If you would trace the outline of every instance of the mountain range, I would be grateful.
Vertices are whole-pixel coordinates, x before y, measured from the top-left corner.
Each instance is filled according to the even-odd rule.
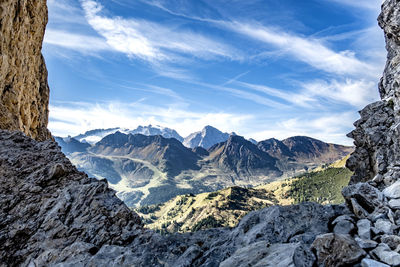
[[[269,139],[256,144],[238,135],[227,135],[228,139],[213,145],[208,148],[200,147],[191,148],[184,146],[182,142],[174,138],[166,138],[161,135],[153,135],[133,134],[129,130],[122,132],[118,130],[114,132],[115,129],[94,130],[78,136],[65,138],[56,137],[56,140],[70,159],[80,170],[100,179],[106,178],[112,187],[117,191],[117,195],[130,206],[147,205],[161,203],[169,200],[178,195],[187,194],[194,194],[218,190],[231,186],[241,186],[246,187],[259,185],[281,178],[285,178],[342,158],[352,151],[352,147],[330,144],[308,137],[292,137],[281,141],[274,139]],[[95,143],[91,142],[107,133],[108,134]],[[215,131],[205,126],[206,133]],[[211,140],[210,136],[214,135],[205,134],[206,139]],[[165,127],[170,133],[174,131]],[[212,144],[208,141],[201,144]],[[152,132],[145,130],[148,134]]]
[[[215,144],[228,140],[230,135],[237,135],[234,133],[225,133],[213,127],[208,125],[204,127],[201,131],[195,132],[189,135],[185,138],[178,134],[175,130],[157,125],[155,126],[149,125],[147,126],[139,126],[135,129],[131,130],[124,128],[119,128],[97,129],[91,130],[73,137],[75,139],[81,142],[92,144],[94,144],[98,142],[107,135],[115,133],[118,131],[122,133],[129,134],[140,134],[148,136],[159,135],[163,136],[165,138],[174,138],[181,142],[185,146],[190,148],[201,147],[208,149]],[[249,139],[252,143],[258,143],[253,139]]]

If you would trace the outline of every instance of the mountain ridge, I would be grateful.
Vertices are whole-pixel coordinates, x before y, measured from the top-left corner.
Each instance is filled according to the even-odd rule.
[[[106,136],[93,145],[81,143],[73,138],[64,139],[56,138],[64,151],[79,170],[101,179],[105,178],[109,180],[110,186],[118,191],[118,196],[131,206],[147,204],[154,204],[169,200],[179,194],[209,192],[232,186],[255,186],[271,180],[292,176],[317,166],[315,157],[300,157],[304,154],[295,155],[289,160],[284,157],[277,157],[276,153],[270,151],[264,147],[259,148],[265,143],[261,142],[256,145],[240,136],[232,135],[225,141],[212,146],[207,150],[201,147],[190,149],[174,138],[165,138],[160,135],[153,135],[131,134],[117,131]],[[351,147],[339,146],[327,151],[337,157],[325,157],[328,159],[320,159],[321,163],[329,163],[350,153]],[[324,153],[317,153],[308,149],[305,153],[313,153],[319,157],[323,157]],[[324,147],[331,147],[327,143]]]

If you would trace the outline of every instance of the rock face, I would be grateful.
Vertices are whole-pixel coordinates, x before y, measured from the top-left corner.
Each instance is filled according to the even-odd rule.
[[[47,22],[47,8],[45,0],[28,0],[24,1],[6,0],[0,2],[0,105],[0,129],[18,130],[35,139],[40,140],[44,140],[50,138],[50,133],[47,129],[48,117],[49,87],[47,81],[47,71],[41,50],[44,33]]]
[[[94,251],[105,243],[122,245],[131,242],[135,235],[135,229],[141,225],[139,217],[133,213],[115,196],[115,192],[108,188],[107,182],[89,178],[84,174],[77,171],[61,152],[55,142],[49,140],[41,143],[35,141],[18,132],[8,132],[0,130],[0,174],[1,178],[0,189],[0,257],[3,262],[11,264],[20,264],[30,257],[34,258],[43,253],[43,248],[50,250],[68,246],[76,242],[90,242],[90,248]]]
[[[400,34],[399,29],[400,25],[399,16],[400,9],[398,1],[393,0],[386,0],[382,6],[382,11],[378,19],[380,27],[384,30],[388,54],[384,73],[379,85],[379,91],[382,100],[371,104],[364,108],[360,113],[361,119],[355,122],[356,129],[349,134],[355,141],[356,149],[355,153],[348,159],[347,166],[356,173],[352,179],[352,183],[363,182],[374,179],[379,182],[383,180],[385,184],[389,184],[400,178],[400,171],[398,164],[400,157],[400,142],[398,141],[400,136],[400,96],[399,92],[400,78]]]

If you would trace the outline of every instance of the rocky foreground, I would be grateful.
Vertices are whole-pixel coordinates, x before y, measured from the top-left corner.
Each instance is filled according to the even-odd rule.
[[[40,53],[42,34],[47,17],[45,1],[28,0],[24,1],[5,0],[0,2],[1,24],[1,75],[5,74],[6,79],[1,79],[1,90],[0,120],[5,121],[11,118],[13,122],[1,124],[0,137],[0,266],[316,266],[400,266],[400,98],[399,94],[400,74],[400,2],[396,0],[385,0],[379,22],[385,33],[388,52],[388,61],[380,85],[381,101],[368,105],[361,113],[361,119],[355,123],[356,129],[349,135],[355,139],[356,150],[347,162],[348,167],[355,172],[350,185],[342,190],[347,205],[325,206],[313,203],[306,203],[294,206],[274,206],[250,213],[233,229],[214,229],[185,234],[162,236],[144,228],[138,216],[127,208],[108,187],[106,181],[93,180],[75,169],[52,140],[38,142],[20,132],[9,132],[17,129],[38,140],[43,140],[49,137],[46,127],[48,93],[45,81],[45,69]],[[30,43],[30,48],[22,41],[11,44],[10,34],[18,33],[18,40],[28,40],[33,34],[38,41]],[[30,58],[38,64],[23,73],[26,59]],[[42,103],[39,109],[25,104],[27,99],[32,103]],[[15,90],[18,97],[6,97]],[[28,57],[32,51],[36,57]],[[9,103],[18,107],[15,111]],[[18,75],[28,75],[26,79]]]
[[[312,266],[316,261],[321,266],[338,266],[356,264],[362,260],[363,266],[377,266],[374,259],[393,266],[400,266],[400,238],[398,233],[400,222],[400,181],[381,191],[368,183],[355,184],[344,189],[343,193],[353,213],[344,205],[323,206],[315,203],[307,203],[291,206],[275,206],[251,213],[244,217],[237,227],[232,229],[214,229],[193,233],[162,236],[143,227],[137,215],[129,210],[115,195],[114,191],[109,189],[105,180],[99,181],[77,171],[62,153],[54,141],[37,142],[21,133],[0,130],[0,208],[0,256],[3,266],[49,266],[156,266],[248,266],[273,266]]]

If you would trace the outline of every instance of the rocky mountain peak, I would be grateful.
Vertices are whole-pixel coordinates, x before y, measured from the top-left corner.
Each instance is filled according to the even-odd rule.
[[[192,148],[197,147],[199,146],[204,148],[207,149],[216,144],[221,142],[225,142],[229,138],[230,134],[221,132],[221,131],[209,125],[206,125],[201,131],[190,134],[189,136],[184,139],[183,144],[188,147]]]

